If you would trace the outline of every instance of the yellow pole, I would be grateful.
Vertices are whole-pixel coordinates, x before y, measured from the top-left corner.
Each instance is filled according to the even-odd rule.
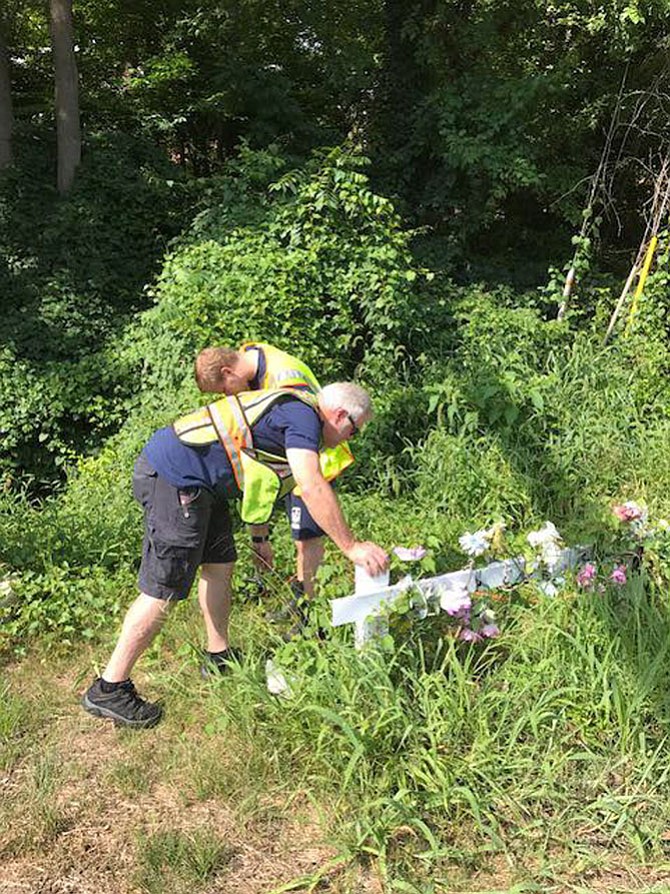
[[[639,300],[642,294],[644,286],[658,241],[658,238],[655,234],[651,239],[648,247],[643,266],[635,293],[624,334],[628,335],[632,325],[633,320],[638,311],[639,305]]]

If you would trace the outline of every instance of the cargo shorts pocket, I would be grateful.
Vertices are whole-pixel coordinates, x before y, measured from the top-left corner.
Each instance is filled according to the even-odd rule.
[[[155,495],[148,522],[152,537],[155,541],[180,547],[196,547],[205,543],[211,507],[211,499],[205,490],[196,487],[179,489],[158,478]]]
[[[149,573],[155,582],[164,587],[180,591],[187,591],[192,583],[197,570],[201,550],[197,547],[178,545],[167,543],[160,540],[153,540],[151,544],[153,555],[149,562]]]

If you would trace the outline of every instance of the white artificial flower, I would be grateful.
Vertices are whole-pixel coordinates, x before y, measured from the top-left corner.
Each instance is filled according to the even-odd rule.
[[[563,551],[557,543],[553,542],[549,542],[544,544],[541,550],[541,556],[542,560],[550,573],[557,569],[562,559]]]
[[[538,589],[546,596],[552,598],[558,595],[559,591],[557,586],[553,582],[549,580],[550,581],[543,581],[538,584]]]
[[[489,547],[492,534],[488,530],[482,529],[473,534],[467,532],[459,538],[459,544],[464,552],[474,558],[483,554]]]
[[[557,568],[560,563],[562,556],[562,538],[560,533],[551,521],[546,521],[542,529],[530,532],[527,536],[528,543],[539,551],[541,560],[550,572]]]
[[[549,543],[558,543],[562,542],[562,537],[552,522],[546,521],[544,527],[536,531],[529,532],[527,539],[530,545],[534,547],[539,547]]]

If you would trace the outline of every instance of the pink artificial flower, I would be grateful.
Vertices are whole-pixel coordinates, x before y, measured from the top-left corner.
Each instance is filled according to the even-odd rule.
[[[473,630],[466,628],[462,628],[459,632],[458,637],[461,641],[475,643],[481,640],[482,636],[477,632]]]
[[[426,554],[426,549],[422,546],[418,545],[410,548],[399,546],[393,547],[393,553],[402,561],[418,561],[424,558]]]
[[[493,638],[498,636],[500,632],[499,627],[494,623],[490,623],[481,627],[479,632],[482,638]]]
[[[576,577],[576,581],[579,586],[585,588],[590,587],[593,583],[597,573],[596,566],[591,563],[586,563],[579,572]]]
[[[615,567],[610,576],[610,580],[618,585],[622,586],[626,584],[627,580],[626,569],[625,565],[620,565]]]
[[[446,589],[442,591],[440,598],[440,605],[442,610],[453,617],[468,615],[472,605],[472,601],[469,592],[463,588],[457,589]]]
[[[631,501],[629,501],[623,504],[615,505],[613,508],[613,512],[618,519],[623,522],[628,523],[642,518],[644,513],[642,507]]]

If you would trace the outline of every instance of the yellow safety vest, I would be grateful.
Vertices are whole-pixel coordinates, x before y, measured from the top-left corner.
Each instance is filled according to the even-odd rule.
[[[322,387],[308,365],[291,355],[269,344],[260,342],[247,342],[241,345],[240,350],[257,348],[263,351],[266,363],[265,375],[260,385],[260,389],[293,388],[300,390],[309,389],[315,396]],[[323,476],[330,482],[356,461],[346,442],[332,448],[323,448],[318,455]],[[296,495],[300,496],[300,488],[295,488]]]
[[[320,385],[316,377],[307,365],[293,356],[267,343],[255,342],[246,342],[240,348],[240,352],[249,349],[259,349],[263,351],[266,363],[266,368],[263,380],[260,384],[260,389],[264,390],[289,387],[300,388],[307,388],[315,394],[320,390]]]
[[[241,393],[225,397],[178,419],[172,426],[181,442],[191,446],[200,446],[220,442],[228,456],[237,486],[242,495],[240,514],[243,521],[250,524],[264,524],[269,520],[275,503],[295,488],[295,481],[286,458],[254,448],[252,428],[276,404],[289,398],[298,399],[312,407],[317,408],[317,397],[311,393],[290,389],[275,389]]]

